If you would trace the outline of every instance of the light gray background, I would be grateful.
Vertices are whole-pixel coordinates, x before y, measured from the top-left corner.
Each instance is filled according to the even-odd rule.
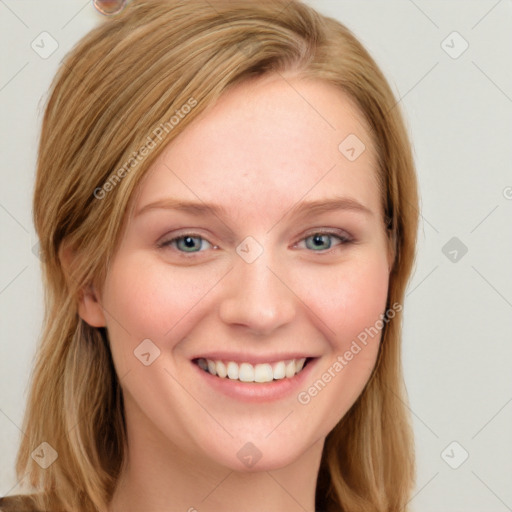
[[[405,374],[416,438],[418,477],[412,507],[416,512],[465,511],[501,512],[512,509],[512,338],[512,169],[511,141],[512,127],[512,2],[506,0],[384,1],[308,0],[311,5],[348,25],[373,55],[388,78],[404,111],[414,145],[421,195],[421,221],[417,262],[405,303],[404,348]],[[13,469],[30,371],[42,316],[42,292],[38,259],[32,249],[37,240],[31,220],[31,204],[39,129],[48,87],[61,59],[77,40],[102,19],[87,0],[0,0],[0,60],[1,158],[0,217],[1,234],[0,289],[1,333],[0,358],[0,496],[17,490]],[[58,42],[58,48],[49,58],[41,58],[31,47],[31,43],[42,45],[40,33],[46,31]],[[464,39],[470,46],[459,57],[453,58],[463,49]],[[458,245],[443,248],[454,236]],[[469,249],[462,256],[461,242]]]

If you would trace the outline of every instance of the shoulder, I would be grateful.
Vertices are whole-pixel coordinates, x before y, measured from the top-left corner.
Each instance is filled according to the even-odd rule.
[[[3,498],[0,498],[0,512],[44,512],[37,508],[34,501],[31,496],[27,495],[16,495],[14,496],[7,496]]]

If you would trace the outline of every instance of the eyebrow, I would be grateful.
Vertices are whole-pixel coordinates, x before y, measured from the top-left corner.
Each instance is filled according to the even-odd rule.
[[[373,211],[353,198],[345,197],[334,197],[336,198],[321,199],[313,201],[302,201],[288,211],[284,216],[300,216],[317,214],[340,210],[345,210],[357,212],[370,216],[374,215]],[[136,217],[150,210],[157,209],[167,209],[180,211],[197,216],[215,215],[219,217],[226,217],[228,212],[226,208],[221,205],[217,204],[181,200],[172,198],[168,198],[150,203],[140,208],[135,214]]]

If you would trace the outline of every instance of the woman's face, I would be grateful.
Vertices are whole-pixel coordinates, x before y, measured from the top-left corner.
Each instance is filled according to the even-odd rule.
[[[138,189],[121,243],[113,259],[97,305],[86,298],[80,308],[81,316],[92,324],[107,326],[114,363],[123,388],[129,437],[140,436],[164,450],[179,451],[198,460],[210,460],[235,470],[273,469],[290,464],[331,431],[361,393],[371,374],[378,352],[380,335],[360,336],[379,323],[385,310],[390,266],[376,175],[375,151],[361,116],[339,89],[324,82],[268,76],[233,88],[166,147]],[[215,370],[215,376],[200,366]]]

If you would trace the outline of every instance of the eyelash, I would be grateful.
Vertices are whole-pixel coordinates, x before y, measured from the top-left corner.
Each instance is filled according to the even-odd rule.
[[[352,244],[356,242],[350,235],[346,234],[335,233],[330,231],[314,231],[304,237],[297,242],[294,247],[299,243],[311,237],[318,235],[322,236],[327,235],[336,238],[341,241],[335,247]],[[215,245],[210,243],[200,234],[191,232],[187,232],[158,243],[157,248],[162,249],[171,248],[173,243],[181,239],[189,238],[199,238],[202,240],[206,241],[215,247]],[[197,251],[189,253],[175,249],[180,255],[186,258],[192,258],[204,251]],[[318,251],[310,251],[319,254],[326,254],[333,251],[332,246],[331,248]]]

